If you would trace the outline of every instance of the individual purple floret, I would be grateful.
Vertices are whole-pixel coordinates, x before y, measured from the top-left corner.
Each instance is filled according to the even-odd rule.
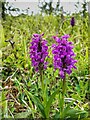
[[[37,71],[42,70],[47,68],[47,62],[45,60],[48,55],[48,50],[47,41],[42,38],[42,36],[45,34],[34,34],[32,38],[32,42],[29,44],[31,44],[30,49],[30,57],[32,62],[32,66],[36,69],[34,70]]]
[[[72,17],[70,23],[72,27],[75,25],[75,19],[76,18]]]
[[[72,49],[73,49],[72,42],[70,42],[68,41],[69,35],[65,35],[60,38],[56,36],[53,36],[53,37],[56,42],[57,43],[52,45],[53,60],[54,67],[55,71],[57,69],[59,69],[59,73],[61,78],[64,79],[65,77],[65,73],[71,74],[72,72],[72,68],[73,68],[77,69],[76,68],[74,64],[78,61],[73,58],[75,55]]]

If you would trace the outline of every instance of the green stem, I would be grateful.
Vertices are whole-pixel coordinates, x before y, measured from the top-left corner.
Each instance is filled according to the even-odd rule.
[[[73,35],[73,28],[72,26],[71,32]]]
[[[65,102],[64,104],[64,98],[66,90],[66,75],[65,73],[65,78],[63,79],[62,88],[62,94],[59,95],[61,95],[60,102],[60,118],[64,118],[64,113],[63,115],[64,111],[64,106]]]
[[[63,80],[62,93],[62,99],[63,103],[62,112],[64,109],[64,99],[66,87],[66,76]]]
[[[44,85],[43,74],[43,70],[40,70],[40,79],[42,90],[43,98],[43,102],[44,100]]]
[[[42,89],[43,91],[44,87],[43,76],[43,70],[40,70],[40,78]]]

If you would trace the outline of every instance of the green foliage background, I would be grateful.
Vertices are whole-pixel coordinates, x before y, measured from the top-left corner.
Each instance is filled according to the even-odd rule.
[[[66,106],[70,99],[70,98],[74,99],[74,102],[72,106],[76,111],[70,111],[72,115],[72,119],[74,117],[73,113],[77,114],[77,110],[88,110],[88,105],[87,103],[88,99],[86,95],[87,95],[88,89],[88,77],[89,73],[88,68],[88,13],[86,13],[86,17],[84,18],[81,14],[77,13],[75,13],[72,15],[64,15],[62,19],[60,15],[51,15],[53,14],[43,16],[42,14],[29,16],[27,15],[22,15],[15,17],[6,15],[6,20],[2,21],[2,25],[0,28],[0,39],[3,41],[0,41],[1,48],[0,53],[0,58],[2,58],[2,61],[0,61],[1,66],[2,70],[2,82],[0,81],[2,85],[0,87],[2,90],[2,98],[1,96],[0,101],[3,100],[0,103],[0,107],[2,107],[2,114],[0,113],[3,118],[21,118],[19,117],[25,118],[29,117],[30,118],[40,118],[44,113],[40,110],[44,110],[41,108],[41,104],[39,104],[40,100],[42,100],[42,94],[39,77],[39,74],[35,72],[32,66],[31,65],[31,61],[29,55],[29,48],[32,36],[32,34],[37,33],[42,34],[40,33],[44,33],[44,37],[48,42],[50,59],[49,57],[48,60],[49,64],[47,70],[43,73],[45,74],[44,79],[44,84],[48,86],[46,90],[46,98],[45,98],[48,102],[49,98],[49,95],[53,94],[54,91],[59,87],[59,83],[60,79],[58,75],[58,70],[54,73],[52,62],[51,45],[55,42],[52,38],[53,35],[61,36],[65,34],[70,34],[70,38],[69,41],[73,41],[75,47],[74,50],[76,54],[76,58],[79,62],[75,65],[77,66],[77,70],[73,70],[72,74],[69,76],[67,76],[67,91],[65,95],[66,99]],[[50,112],[49,117],[53,117],[58,111],[58,95],[56,95],[50,108]],[[70,20],[72,16],[76,17],[75,18],[75,25],[73,28],[70,24]],[[87,114],[83,115],[79,116],[75,118],[77,119],[87,117]],[[30,95],[30,93],[34,95],[35,95],[35,97]],[[70,113],[68,111],[68,117]],[[38,101],[36,97],[38,97]]]

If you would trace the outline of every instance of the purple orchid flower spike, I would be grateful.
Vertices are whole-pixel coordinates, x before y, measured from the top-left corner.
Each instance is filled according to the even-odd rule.
[[[54,36],[53,38],[55,39],[56,43],[57,44],[53,44],[52,47],[53,61],[55,71],[57,69],[59,69],[59,73],[61,78],[64,79],[65,77],[65,73],[69,74],[69,76],[72,72],[72,68],[76,69],[76,66],[74,64],[78,61],[74,59],[75,54],[74,53],[72,49],[73,49],[72,43],[73,45],[73,43],[68,41],[68,38],[71,36],[67,35],[65,35],[61,37],[61,39],[57,37]]]
[[[75,19],[76,18],[72,17],[70,23],[72,27],[75,26]]]
[[[47,68],[47,64],[48,64],[45,59],[46,59],[47,56],[48,58],[48,50],[47,41],[42,38],[42,36],[45,34],[34,34],[32,38],[32,42],[29,44],[31,44],[30,49],[30,56],[32,63],[32,65],[35,69],[35,71],[39,71],[40,68],[42,70]]]

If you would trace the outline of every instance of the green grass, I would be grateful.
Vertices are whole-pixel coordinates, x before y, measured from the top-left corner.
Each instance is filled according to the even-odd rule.
[[[5,100],[2,100],[3,111],[2,117],[13,118],[18,116],[33,118],[41,118],[42,116],[41,112],[42,108],[42,105],[38,103],[43,100],[42,99],[42,94],[40,82],[39,78],[39,74],[36,73],[31,65],[31,61],[29,55],[29,48],[31,40],[32,34],[37,33],[42,34],[40,33],[44,33],[44,38],[48,41],[49,51],[50,58],[48,58],[49,64],[47,70],[45,71],[44,82],[48,86],[46,90],[47,102],[50,98],[50,94],[51,96],[59,86],[59,83],[60,79],[58,76],[58,70],[55,72],[53,71],[52,60],[51,48],[50,47],[54,41],[52,38],[53,35],[56,35],[61,36],[65,34],[70,34],[70,38],[69,41],[73,41],[74,45],[75,46],[74,51],[76,54],[76,58],[79,62],[75,65],[77,66],[77,70],[73,70],[72,74],[69,76],[67,76],[67,88],[65,96],[67,98],[73,98],[75,103],[72,104],[72,109],[86,111],[88,110],[88,106],[87,104],[88,100],[86,98],[86,94],[88,90],[88,73],[89,75],[88,66],[88,16],[85,18],[83,18],[80,13],[72,15],[75,17],[75,25],[73,28],[73,32],[70,23],[71,16],[69,15],[64,16],[64,20],[62,24],[61,20],[62,21],[60,16],[47,15],[43,16],[41,15],[31,16],[25,15],[21,15],[17,17],[12,17],[7,15],[5,21],[2,21],[2,25],[3,27],[0,31],[0,37],[2,40],[2,45],[0,54],[0,58],[2,52],[2,67],[3,65],[2,74],[2,92],[4,92],[4,98],[9,100],[6,100],[4,106],[3,105],[3,101]],[[50,108],[50,112],[49,117],[51,117],[55,116],[59,109],[58,102],[58,93],[53,100]],[[39,100],[35,101],[35,99],[32,99],[29,94],[26,94],[29,92],[37,98],[37,96]],[[5,40],[9,40],[9,39],[13,42],[15,42],[13,46],[10,42],[5,42]],[[83,114],[81,117],[77,116],[78,119],[83,118],[88,116]],[[27,92],[24,92],[26,88]],[[66,103],[66,106],[70,104]],[[88,117],[84,119],[88,120]],[[7,90],[6,86],[8,86]]]

